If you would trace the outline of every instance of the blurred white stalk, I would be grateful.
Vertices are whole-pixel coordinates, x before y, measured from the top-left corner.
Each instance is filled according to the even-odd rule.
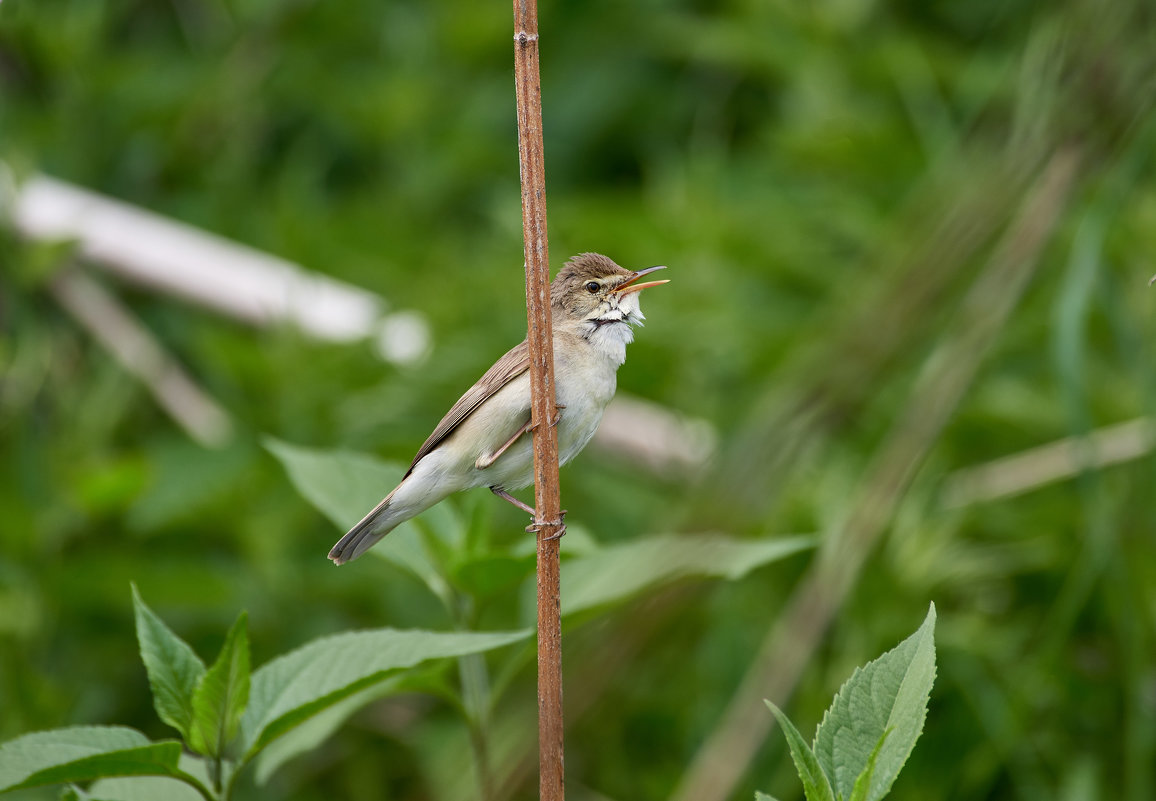
[[[1150,419],[1140,418],[1094,430],[1085,436],[1066,438],[972,467],[957,470],[947,477],[943,492],[944,506],[954,508],[1019,495],[1047,485],[1072,478],[1082,471],[1098,469],[1139,458],[1151,453],[1156,444],[1156,429]]]
[[[120,278],[161,291],[253,325],[292,325],[316,339],[341,343],[371,338],[383,359],[401,365],[418,363],[430,351],[431,339],[426,319],[415,311],[388,312],[386,302],[374,292],[307,270],[299,265],[134,206],[43,175],[32,176],[16,189],[0,162],[0,184],[8,184],[0,203],[20,234],[34,240],[75,240],[81,258]],[[216,442],[230,430],[225,413],[166,356],[158,343],[113,296],[90,279],[73,272],[52,286],[57,298],[131,371],[148,384],[158,400],[198,442]],[[657,404],[620,395],[610,404],[594,443],[660,475],[677,479],[698,472],[713,452],[715,433],[708,422],[686,418]]]
[[[374,293],[307,270],[295,264],[139,208],[45,176],[33,176],[22,185],[13,202],[12,219],[18,231],[31,239],[76,239],[81,257],[122,278],[166,292],[191,302],[256,325],[290,324],[316,339],[340,342],[374,338],[384,359],[402,364],[419,360],[430,347],[425,319],[409,311],[386,316],[384,301]]]

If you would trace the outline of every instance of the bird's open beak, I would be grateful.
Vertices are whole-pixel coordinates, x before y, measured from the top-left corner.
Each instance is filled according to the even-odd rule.
[[[634,283],[638,280],[648,274],[659,270],[666,269],[665,265],[651,267],[633,272],[629,279],[614,291],[618,296],[640,291],[643,289],[663,284],[669,282],[669,280],[660,280],[641,283]]]

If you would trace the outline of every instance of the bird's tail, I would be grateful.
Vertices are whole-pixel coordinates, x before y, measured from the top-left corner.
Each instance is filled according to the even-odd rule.
[[[402,523],[421,513],[462,487],[455,483],[441,481],[441,465],[435,451],[418,462],[396,487],[331,549],[328,558],[340,565],[357,558]]]
[[[392,505],[393,498],[400,486],[387,496],[371,511],[333,546],[328,556],[336,565],[341,565],[359,557],[396,527],[413,515],[403,513]]]

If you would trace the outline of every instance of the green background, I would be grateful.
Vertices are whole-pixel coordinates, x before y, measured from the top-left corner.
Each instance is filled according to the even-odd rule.
[[[879,510],[881,535],[786,708],[807,735],[850,670],[904,638],[936,601],[939,671],[924,735],[893,791],[894,799],[1150,799],[1156,791],[1156,516],[1150,455],[1017,495],[951,508],[946,491],[954,471],[1152,412],[1156,220],[1153,11],[1146,2],[871,2],[603,2],[543,4],[541,45],[552,265],[594,249],[631,268],[666,263],[671,284],[645,293],[647,319],[619,376],[619,389],[711,423],[719,435],[715,459],[695,477],[657,476],[614,454],[591,449],[561,474],[568,518],[605,543],[665,532],[724,532],[739,538],[845,531],[866,508]],[[318,345],[289,330],[260,331],[102,277],[237,421],[238,437],[221,451],[198,448],[55,302],[45,282],[72,258],[67,244],[26,242],[0,227],[0,739],[74,723],[124,723],[161,738],[133,637],[129,583],[208,660],[240,608],[249,609],[255,666],[314,637],[362,626],[449,627],[429,593],[383,560],[369,558],[337,570],[323,558],[339,532],[300,498],[260,438],[371,452],[404,464],[456,397],[525,332],[510,10],[504,3],[275,0],[5,0],[0,7],[0,154],[18,179],[42,171],[325,272],[428,315],[435,349],[418,367],[389,367],[366,345]],[[567,788],[575,800],[669,798],[815,556],[809,553],[732,582],[683,582],[566,630]],[[451,799],[446,766],[468,766],[451,707],[416,693],[367,708],[324,746],[289,765],[268,788],[242,787],[241,798]],[[801,797],[780,733],[772,731],[732,798]],[[518,542],[524,519],[481,491],[458,506],[489,517],[499,540]],[[533,727],[534,673],[521,671],[495,717]],[[991,274],[1007,262],[1035,264],[1034,278],[1006,320],[989,314],[1015,292]],[[911,485],[874,481],[882,455],[899,446],[911,459]],[[536,798],[533,763],[502,797]],[[482,618],[484,629],[514,625],[509,600]]]

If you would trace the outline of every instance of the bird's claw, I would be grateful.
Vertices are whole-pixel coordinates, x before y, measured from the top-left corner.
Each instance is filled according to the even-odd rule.
[[[567,406],[563,404],[556,404],[553,417],[550,423],[550,427],[556,427],[560,421],[562,416],[562,412]],[[528,424],[525,430],[532,433],[538,428],[538,423],[534,423]]]
[[[558,526],[558,531],[552,535],[542,538],[543,541],[551,541],[559,539],[566,533],[566,528],[564,520],[568,510],[561,510],[560,514],[558,519],[553,521],[533,522],[524,529],[529,533],[539,533],[543,527],[549,527]]]
[[[559,523],[559,527],[556,533],[552,535],[548,536],[542,538],[542,541],[554,541],[559,539],[566,534],[566,525]]]

